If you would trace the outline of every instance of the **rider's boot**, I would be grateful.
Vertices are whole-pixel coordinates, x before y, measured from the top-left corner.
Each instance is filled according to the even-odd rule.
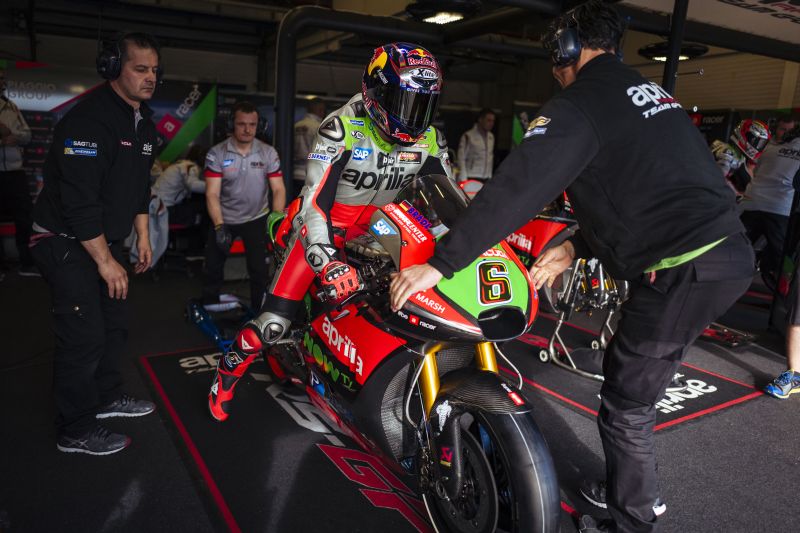
[[[270,312],[265,312],[247,323],[237,334],[228,352],[220,357],[217,368],[208,397],[208,405],[211,416],[216,420],[221,422],[226,420],[229,415],[229,402],[233,399],[234,388],[249,366],[262,350],[264,344],[268,345],[273,344],[283,337],[290,325],[290,321],[280,316]]]

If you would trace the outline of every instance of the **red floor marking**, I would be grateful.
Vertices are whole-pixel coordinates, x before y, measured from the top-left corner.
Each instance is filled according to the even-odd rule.
[[[746,291],[744,295],[768,301],[772,301],[773,300],[773,296],[771,294],[763,293],[756,291]]]
[[[745,387],[751,389],[755,389],[755,387],[749,384],[716,373],[696,366],[685,362],[682,362],[681,364],[688,367],[693,369],[716,377],[725,380]]]
[[[654,431],[657,431],[704,415],[715,412],[730,406],[735,405],[762,395],[765,393],[757,391],[747,395],[704,410],[699,411],[690,415],[666,422],[655,426]]]
[[[174,407],[171,403],[162,385],[155,374],[146,356],[141,356],[140,362],[153,383],[167,410],[197,466],[211,494],[214,501],[219,509],[228,528],[233,533],[241,533],[241,530],[208,468]],[[182,353],[189,350],[182,350],[177,352],[168,352],[158,355],[165,355],[169,353]]]

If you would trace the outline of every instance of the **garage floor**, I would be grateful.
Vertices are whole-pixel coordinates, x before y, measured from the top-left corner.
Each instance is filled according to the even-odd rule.
[[[255,366],[238,390],[234,414],[227,424],[213,424],[206,415],[204,403],[215,350],[195,327],[182,320],[185,300],[199,294],[199,279],[166,271],[157,282],[150,275],[133,279],[130,297],[135,317],[123,368],[129,393],[157,401],[160,410],[154,415],[138,419],[111,419],[108,427],[130,434],[134,442],[128,450],[105,458],[59,453],[55,447],[51,385],[52,340],[45,282],[8,273],[0,285],[3,348],[0,363],[2,438],[0,442],[0,528],[1,532],[282,531],[348,532],[428,530],[411,481],[395,476],[309,409],[303,398],[272,383],[264,367]],[[749,532],[784,527],[800,509],[793,485],[800,472],[800,455],[793,430],[800,426],[799,398],[781,402],[757,393],[763,385],[786,367],[780,337],[767,331],[768,303],[756,295],[740,302],[721,322],[759,334],[755,345],[733,349],[701,340],[689,350],[685,374],[699,390],[712,391],[662,405],[657,436],[662,495],[669,509],[662,519],[665,532]],[[525,390],[555,458],[562,491],[562,532],[576,531],[570,514],[594,511],[576,493],[582,479],[602,476],[604,467],[593,411],[598,384],[538,361],[538,345],[553,321],[543,315],[531,336],[505,347],[526,378]],[[591,320],[568,329],[564,341],[573,348],[588,342]],[[230,289],[246,294],[247,286],[233,285]]]

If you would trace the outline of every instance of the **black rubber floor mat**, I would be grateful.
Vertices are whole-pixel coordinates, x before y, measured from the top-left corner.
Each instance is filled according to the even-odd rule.
[[[544,317],[538,320],[531,333],[524,335],[518,340],[506,344],[505,349],[514,361],[518,362],[527,386],[556,398],[577,411],[589,417],[596,417],[600,404],[600,382],[575,374],[552,363],[540,363],[539,351],[548,346],[548,340],[555,326],[554,320]],[[657,405],[657,421],[656,430],[667,428],[763,395],[752,386],[689,364],[685,363],[680,368],[680,373],[689,385],[689,389],[681,392],[668,393]],[[567,324],[562,329],[562,338],[569,349],[588,347],[597,336],[589,330]],[[587,369],[596,366],[585,358],[585,352],[574,357],[576,365]]]
[[[205,351],[140,357],[140,361],[157,394],[163,416],[172,422],[182,452],[194,469],[208,499],[220,519],[220,530],[256,532],[312,531],[321,532],[395,532],[431,531],[422,502],[413,489],[412,479],[392,471],[375,457],[364,452],[315,409],[302,393],[273,382],[264,363],[258,360],[237,386],[233,413],[226,423],[215,423],[207,412],[206,399],[218,355]]]

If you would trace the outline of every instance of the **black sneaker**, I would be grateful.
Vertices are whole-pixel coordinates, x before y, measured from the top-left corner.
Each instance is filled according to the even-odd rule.
[[[92,455],[109,455],[120,451],[124,449],[130,444],[131,440],[128,436],[111,432],[102,426],[98,425],[81,436],[77,437],[61,436],[57,442],[57,450],[68,453],[84,453]]]
[[[589,515],[581,515],[578,521],[578,531],[581,533],[603,533],[612,531],[609,520],[599,520]]]
[[[595,506],[605,509],[607,508],[606,497],[606,483],[603,481],[587,481],[580,487],[579,492],[585,499]],[[653,505],[653,510],[656,516],[662,515],[666,510],[666,505],[659,497]]]
[[[679,373],[675,373],[671,381],[668,385],[665,392],[671,392],[669,393],[677,392],[681,392],[687,390],[689,386],[683,375]]]
[[[20,266],[18,270],[18,275],[25,277],[41,277],[41,274],[38,268],[34,265],[27,265],[25,266]]]
[[[109,404],[101,408],[96,415],[97,419],[116,417],[137,417],[146,415],[155,411],[155,406],[152,402],[145,400],[139,400],[131,397],[124,393],[120,398]]]

